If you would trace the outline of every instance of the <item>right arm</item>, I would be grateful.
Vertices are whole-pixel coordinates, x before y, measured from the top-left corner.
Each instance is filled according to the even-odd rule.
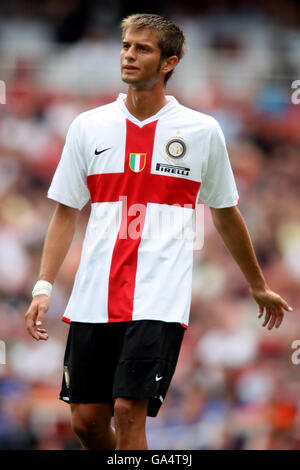
[[[45,280],[53,284],[60,267],[70,247],[75,232],[80,210],[58,203],[52,218],[46,235],[42,254],[40,270],[38,280]],[[49,307],[50,300],[47,295],[42,294],[34,297],[25,315],[25,320],[27,329],[30,335],[37,340],[41,339],[46,340],[48,337],[46,330],[40,327],[43,321],[44,316]]]

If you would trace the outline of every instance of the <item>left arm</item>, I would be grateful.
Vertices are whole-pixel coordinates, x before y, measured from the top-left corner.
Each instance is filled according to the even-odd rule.
[[[249,285],[249,291],[259,306],[258,318],[262,317],[265,307],[266,311],[265,319],[262,326],[266,326],[269,321],[268,329],[272,329],[274,325],[277,329],[283,320],[284,310],[291,311],[293,310],[286,301],[268,287],[258,263],[246,224],[237,206],[220,209],[210,208],[214,224],[226,247],[240,268],[246,279]]]

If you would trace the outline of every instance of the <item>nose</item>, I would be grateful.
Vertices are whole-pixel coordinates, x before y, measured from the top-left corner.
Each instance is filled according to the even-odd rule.
[[[125,53],[124,57],[128,60],[135,60],[136,57],[135,52],[134,46],[130,46],[125,52]]]

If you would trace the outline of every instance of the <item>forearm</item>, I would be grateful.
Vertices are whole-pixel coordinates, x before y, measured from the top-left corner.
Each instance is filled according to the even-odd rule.
[[[240,268],[246,279],[250,287],[254,289],[266,288],[266,282],[257,260],[251,240],[247,227],[242,216],[237,208],[231,208],[235,210],[228,211],[229,214],[227,218],[223,220],[214,220],[214,224],[226,247]]]
[[[60,267],[68,251],[72,241],[76,228],[79,212],[78,210],[58,204],[50,223],[45,239],[41,260],[40,272],[38,278],[40,280],[46,280],[53,284]]]

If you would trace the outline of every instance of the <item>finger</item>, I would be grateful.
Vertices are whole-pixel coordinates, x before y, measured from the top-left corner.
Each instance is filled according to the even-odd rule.
[[[278,315],[275,323],[275,327],[278,328],[279,328],[283,320],[284,316],[283,314],[279,316]]]
[[[272,308],[271,307],[271,312],[272,312],[268,327],[269,331],[270,330],[273,328],[276,321],[277,317],[276,309]]]
[[[34,325],[35,338],[38,340],[42,339],[43,340],[47,340],[48,338],[47,330],[43,328],[38,328],[35,326]]]
[[[47,333],[46,329],[36,328],[36,331],[39,333]]]
[[[281,324],[283,320],[285,312],[284,311],[282,307],[278,307],[280,308],[277,311],[277,316],[275,324],[276,329],[277,327],[278,329]]]
[[[257,317],[260,318],[261,318],[262,314],[263,316],[264,309],[264,305],[259,304],[259,311]]]
[[[288,304],[285,300],[281,298],[281,305],[285,310],[289,311],[293,311],[293,308],[290,306]]]
[[[27,327],[27,330],[32,337],[37,340],[39,339],[39,336],[37,332],[36,332],[34,327]]]
[[[35,330],[34,324],[36,315],[36,311],[32,309],[30,309],[26,312],[25,317],[26,327],[28,332],[34,339],[38,339],[38,336]]]
[[[42,325],[44,318],[45,313],[46,311],[46,307],[44,305],[40,305],[39,303],[38,309],[38,313],[35,324],[38,326]]]
[[[36,336],[37,334],[37,339],[40,340],[46,340],[48,339],[48,335],[47,332],[42,333],[42,332],[37,331]]]
[[[272,314],[271,308],[270,307],[266,307],[266,312],[264,322],[263,321],[262,325],[264,328],[267,324]]]

